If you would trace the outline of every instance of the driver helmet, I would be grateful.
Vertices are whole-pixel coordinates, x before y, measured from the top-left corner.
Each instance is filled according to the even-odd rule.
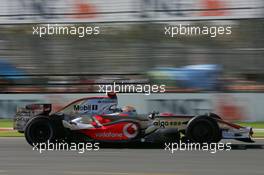
[[[135,107],[128,105],[126,106],[124,106],[122,110],[124,113],[135,113],[136,114],[137,113]]]

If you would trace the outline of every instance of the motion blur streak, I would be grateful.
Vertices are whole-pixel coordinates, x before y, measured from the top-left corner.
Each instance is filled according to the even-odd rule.
[[[263,60],[264,52],[263,31],[264,23],[264,0],[202,0],[196,1],[186,0],[170,1],[156,0],[152,1],[140,0],[112,0],[105,2],[97,0],[59,0],[55,2],[47,0],[40,1],[26,0],[3,0],[0,10],[0,92],[96,92],[100,83],[126,82],[128,84],[133,83],[152,84],[166,84],[166,92],[199,92],[203,91],[248,92],[264,92]],[[64,35],[39,38],[32,35],[32,26],[45,26],[44,23],[59,24],[63,26],[82,26],[101,27],[100,35],[81,38]],[[181,25],[232,27],[232,35],[224,35],[214,38],[200,35],[194,36],[180,36],[176,38],[169,38],[164,35],[164,27],[170,25]]]

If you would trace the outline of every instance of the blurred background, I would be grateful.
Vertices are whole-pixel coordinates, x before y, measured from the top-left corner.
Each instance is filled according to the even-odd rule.
[[[126,0],[56,0],[1,0],[0,15],[0,92],[5,93],[89,93],[98,92],[98,84],[107,84],[115,82],[147,84],[166,84],[166,93],[202,93],[206,92],[236,93],[241,92],[260,93],[264,91],[264,32],[264,0],[258,0]],[[32,34],[34,26],[44,26],[48,24],[60,24],[64,26],[100,26],[100,35],[81,38],[74,36],[61,35],[46,36],[41,38]],[[205,35],[170,37],[164,35],[164,27],[169,25],[173,26],[181,24],[199,26],[232,26],[232,35],[220,35],[214,38]]]
[[[93,92],[99,90],[92,83],[108,83],[112,81],[124,81],[128,83],[166,83],[168,92],[235,91],[258,92],[264,90],[264,63],[263,59],[264,53],[264,21],[264,2],[260,0],[176,0],[172,1],[156,0],[112,0],[103,2],[98,0],[59,0],[55,2],[50,0],[37,1],[33,0],[1,0],[0,23],[0,92]],[[32,34],[34,26],[44,26],[48,23],[59,24],[70,26],[100,26],[100,35],[81,38],[77,36],[60,35],[46,36],[41,38]],[[232,26],[232,35],[220,35],[214,38],[205,35],[189,36],[180,36],[176,38],[171,38],[164,35],[164,27],[170,25],[178,25],[181,24],[199,26]]]

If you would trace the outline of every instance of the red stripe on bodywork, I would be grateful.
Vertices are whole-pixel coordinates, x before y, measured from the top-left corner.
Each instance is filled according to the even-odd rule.
[[[222,120],[217,120],[218,122],[223,123],[236,129],[244,128],[242,126],[235,124]]]

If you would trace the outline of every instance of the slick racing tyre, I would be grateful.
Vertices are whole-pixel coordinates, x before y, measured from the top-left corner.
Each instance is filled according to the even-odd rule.
[[[218,143],[221,139],[221,132],[219,127],[215,119],[211,118],[207,116],[197,116],[189,121],[187,125],[186,134],[187,139],[192,142],[201,143]]]
[[[38,143],[45,143],[49,140],[51,142],[55,140],[55,131],[54,127],[52,123],[48,118],[42,117],[35,117],[37,118],[33,118],[27,125],[25,131],[25,137],[28,143],[31,145]]]

